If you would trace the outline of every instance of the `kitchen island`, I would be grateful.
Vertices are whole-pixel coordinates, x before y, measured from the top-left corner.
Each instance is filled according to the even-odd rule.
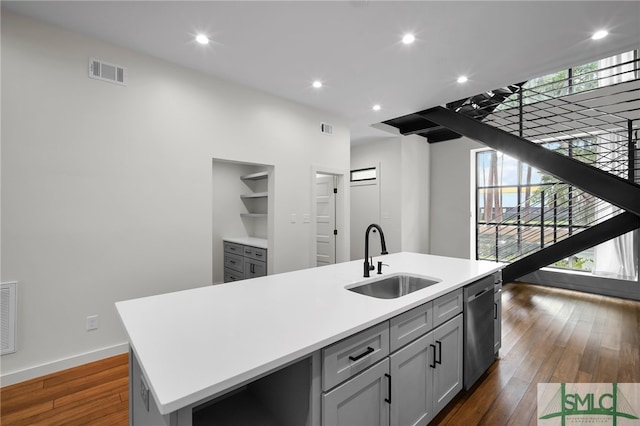
[[[197,423],[191,415],[215,399],[257,381],[269,379],[300,383],[284,374],[284,378],[277,378],[280,371],[303,369],[303,386],[309,386],[307,424],[317,424],[320,420],[320,356],[322,349],[423,305],[501,269],[501,264],[403,252],[377,257],[385,263],[382,275],[409,274],[436,280],[436,284],[396,299],[378,299],[344,289],[381,278],[373,272],[371,278],[362,278],[362,260],[268,276],[253,279],[119,302],[116,306],[130,342],[130,424],[143,424],[190,425]],[[286,386],[280,386],[281,398],[287,398]]]

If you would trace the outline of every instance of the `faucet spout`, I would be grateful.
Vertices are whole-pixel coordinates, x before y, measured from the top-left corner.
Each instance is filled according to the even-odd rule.
[[[386,243],[382,229],[379,225],[375,224],[370,224],[365,233],[365,248],[364,271],[364,277],[370,277],[369,271],[374,269],[373,262],[369,263],[369,234],[371,230],[375,228],[380,234],[381,250],[381,255],[388,254],[386,247]]]

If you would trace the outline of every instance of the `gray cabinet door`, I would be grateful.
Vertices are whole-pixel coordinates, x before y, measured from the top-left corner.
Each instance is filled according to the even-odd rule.
[[[494,352],[497,357],[500,347],[501,349],[501,324],[502,314],[501,297],[502,293],[500,289],[494,293]]]
[[[434,347],[433,342],[433,332],[423,336],[390,356],[390,373],[392,382],[390,422],[395,426],[424,426],[433,418],[432,397],[432,384]]]
[[[389,360],[385,359],[362,373],[323,395],[323,412],[322,421],[324,426],[389,426],[389,403],[384,400],[388,399],[389,383]]]
[[[245,258],[244,263],[244,279],[266,276],[266,264],[263,262],[252,260]]]
[[[459,315],[453,319],[444,324],[433,331],[433,339],[435,348],[436,367],[433,371],[433,398],[434,412],[438,412],[445,407],[462,388],[463,384],[463,316]]]

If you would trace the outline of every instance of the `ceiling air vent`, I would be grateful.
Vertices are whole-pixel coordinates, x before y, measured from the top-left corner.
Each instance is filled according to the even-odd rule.
[[[325,123],[321,123],[320,128],[322,133],[328,134],[332,134],[333,132],[333,130],[332,125]]]
[[[109,82],[126,86],[126,71],[124,67],[99,60],[91,58],[89,60],[89,77],[91,78]]]

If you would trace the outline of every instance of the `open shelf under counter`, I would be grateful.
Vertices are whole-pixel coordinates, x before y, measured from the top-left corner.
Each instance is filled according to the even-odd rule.
[[[223,399],[216,404],[208,405],[193,412],[192,426],[206,426],[213,425],[236,426],[254,425],[275,426],[280,425],[273,416],[249,390],[244,390]]]

